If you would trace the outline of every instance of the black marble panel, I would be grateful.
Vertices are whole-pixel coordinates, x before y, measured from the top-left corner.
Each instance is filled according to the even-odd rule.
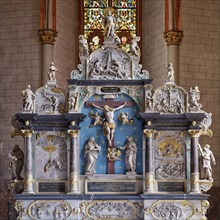
[[[99,192],[108,193],[136,193],[135,182],[87,182],[87,192],[90,193],[101,193]]]
[[[158,182],[158,191],[161,192],[184,192],[184,182]]]
[[[38,189],[39,193],[56,193],[56,192],[58,193],[65,192],[65,182],[39,182],[38,185]]]

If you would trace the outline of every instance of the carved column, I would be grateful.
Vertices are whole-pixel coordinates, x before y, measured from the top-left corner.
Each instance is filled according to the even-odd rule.
[[[179,46],[182,40],[183,36],[183,32],[180,28],[180,16],[181,0],[166,0],[165,3],[165,28],[164,37],[167,44],[167,63],[172,63],[175,72],[175,76],[174,76],[176,85],[177,84],[179,84]]]
[[[53,60],[53,48],[55,40],[56,35],[57,37],[56,26],[56,0],[47,1],[43,0],[41,0],[41,6],[40,11],[41,9],[40,20],[40,29],[38,32],[39,38],[42,45],[41,57],[41,61],[42,85],[46,84],[48,80],[47,71],[48,73],[48,68],[50,64]]]
[[[79,192],[79,169],[78,152],[78,145],[77,140],[78,134],[78,130],[68,130],[68,131],[70,138],[70,167],[69,172],[70,170],[69,177],[69,192],[67,193],[74,194],[78,194]]]
[[[191,139],[191,161],[190,163],[191,167],[190,171],[191,177],[191,192],[194,193],[200,193],[199,178],[199,157],[198,146],[200,134],[200,130],[189,130],[189,132]]]
[[[145,193],[153,193],[154,191],[154,171],[153,167],[154,163],[153,152],[153,136],[154,130],[150,129],[145,129],[143,132],[146,138],[146,142],[145,157]]]
[[[22,130],[22,132],[24,136],[24,151],[25,149],[24,156],[24,190],[23,194],[34,194],[33,185],[33,166],[32,149],[32,144],[31,139],[33,132],[32,130]]]

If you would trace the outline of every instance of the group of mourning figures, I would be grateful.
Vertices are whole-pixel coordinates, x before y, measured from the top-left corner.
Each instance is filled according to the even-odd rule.
[[[99,153],[101,149],[101,145],[100,147],[95,141],[95,137],[91,137],[85,146],[85,150],[84,154],[86,161],[85,170],[86,174],[95,173],[96,173],[96,163],[98,156]],[[136,168],[136,164],[137,148],[136,144],[134,141],[133,137],[129,137],[127,142],[123,147],[119,146],[117,148],[121,150],[125,150],[125,160],[126,168],[127,172],[135,172]],[[112,156],[112,160],[116,160],[119,159],[119,158]]]

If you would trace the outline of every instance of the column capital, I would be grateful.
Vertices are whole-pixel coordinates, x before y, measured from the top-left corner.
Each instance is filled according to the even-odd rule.
[[[67,131],[71,138],[76,138],[78,136],[79,132],[79,130],[67,130]]]
[[[143,132],[146,138],[150,138],[153,137],[154,130],[152,129],[144,129]]]
[[[209,129],[205,131],[201,129],[199,130],[195,130],[192,129],[188,130],[188,131],[190,135],[190,136],[194,138],[199,137],[203,135],[208,135],[206,136],[212,137],[213,133],[210,129]]]
[[[35,132],[32,130],[21,130],[22,133],[24,137],[32,137],[32,134]]]
[[[183,32],[184,31],[170,30],[169,31],[164,33],[163,35],[165,40],[168,46],[169,45],[179,45],[181,42],[184,35]]]
[[[55,40],[55,36],[56,38],[58,33],[57,32],[50,29],[41,29],[43,30],[38,30],[39,40],[40,40],[42,44],[54,44]]]

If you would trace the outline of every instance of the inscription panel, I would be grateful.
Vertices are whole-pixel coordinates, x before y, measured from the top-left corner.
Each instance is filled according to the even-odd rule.
[[[126,182],[122,182],[124,181],[119,182],[115,182],[111,181],[107,182],[98,181],[96,182],[92,181],[88,181],[84,184],[86,184],[86,188],[85,186],[86,192],[87,194],[91,194],[95,193],[100,194],[109,194],[118,194],[122,193],[127,194],[136,194],[136,182],[130,182],[132,181]]]
[[[120,92],[120,88],[116,87],[102,87],[101,90],[101,92],[106,93],[119,93]]]
[[[158,182],[158,192],[184,192],[184,182]]]
[[[66,186],[65,182],[38,182],[38,192],[41,193],[58,193],[65,192]]]

